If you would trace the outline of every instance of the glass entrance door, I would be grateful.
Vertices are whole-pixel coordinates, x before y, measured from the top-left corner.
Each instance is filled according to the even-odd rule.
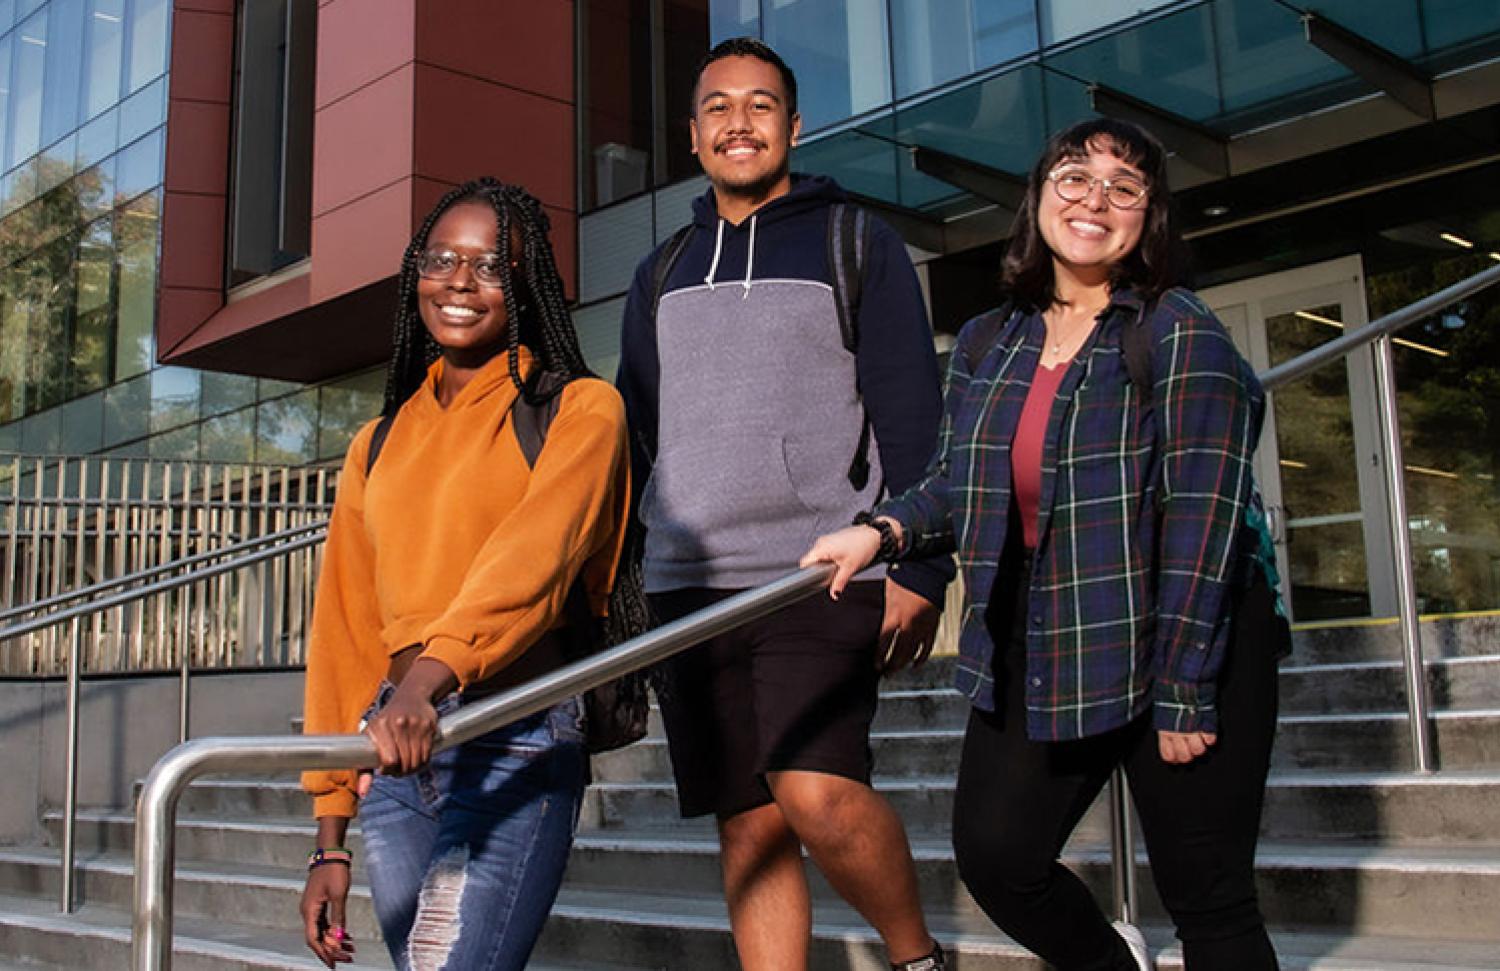
[[[1380,465],[1372,355],[1368,346],[1272,392],[1255,468],[1268,508],[1290,611],[1298,622],[1394,614],[1394,580]],[[1360,257],[1350,257],[1207,290],[1201,295],[1216,312],[1259,374],[1367,322]]]

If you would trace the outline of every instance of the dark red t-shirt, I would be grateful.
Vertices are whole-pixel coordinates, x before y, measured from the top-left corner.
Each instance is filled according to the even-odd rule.
[[[1065,361],[1052,369],[1038,364],[1012,441],[1011,458],[1014,498],[1021,518],[1025,546],[1029,549],[1036,549],[1042,456],[1048,421],[1058,388],[1069,365]]]

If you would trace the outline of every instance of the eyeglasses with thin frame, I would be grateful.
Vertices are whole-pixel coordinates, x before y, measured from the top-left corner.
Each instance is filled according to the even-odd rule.
[[[1141,179],[1127,175],[1110,178],[1096,177],[1080,166],[1061,166],[1048,174],[1047,179],[1051,182],[1058,197],[1066,202],[1075,203],[1085,200],[1093,190],[1095,185],[1102,185],[1104,197],[1112,207],[1123,210],[1138,209],[1145,204],[1149,196],[1149,190]]]
[[[424,278],[434,280],[445,280],[451,278],[462,264],[468,263],[474,278],[481,286],[500,287],[504,268],[504,259],[496,253],[482,253],[472,256],[465,256],[448,249],[435,248],[422,252],[417,262],[417,272]]]

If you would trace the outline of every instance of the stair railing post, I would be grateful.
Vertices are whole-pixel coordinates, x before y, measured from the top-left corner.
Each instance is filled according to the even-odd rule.
[[[1117,919],[1128,924],[1136,924],[1139,914],[1135,867],[1135,857],[1132,809],[1128,785],[1123,767],[1115,767],[1109,786],[1109,800],[1111,835],[1111,862],[1114,904]]]
[[[75,900],[75,838],[77,807],[79,711],[81,640],[80,620],[76,616],[69,624],[69,655],[67,689],[67,744],[61,891],[60,909],[65,914],[73,913]]]
[[[1375,376],[1380,418],[1385,477],[1396,577],[1400,628],[1402,636],[1406,696],[1414,772],[1430,775],[1435,769],[1430,714],[1413,564],[1413,554],[1405,485],[1405,470],[1400,431],[1399,408],[1390,335],[1382,335],[1374,340]]]

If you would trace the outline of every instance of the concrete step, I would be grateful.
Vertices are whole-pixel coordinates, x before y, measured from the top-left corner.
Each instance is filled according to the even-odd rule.
[[[1403,666],[1397,661],[1369,661],[1345,664],[1312,666],[1283,666],[1280,677],[1281,711],[1286,716],[1360,712],[1365,713],[1401,712],[1407,708]],[[970,707],[966,698],[946,685],[930,686],[885,686],[874,723],[875,731],[914,731],[930,728],[962,728],[968,720]],[[1427,666],[1432,711],[1482,710],[1500,708],[1500,655],[1435,660]]]
[[[1500,846],[1500,771],[1451,771],[1423,777],[1406,772],[1350,773],[1313,770],[1276,772],[1269,780],[1262,829],[1263,838],[1377,842],[1383,845],[1486,843]],[[286,832],[301,840],[310,825],[306,799],[294,782],[253,780],[214,780],[191,785],[182,799],[184,857],[290,863],[301,858],[247,853],[249,835],[225,842],[212,831],[220,823],[251,834]],[[581,832],[621,830],[713,834],[711,819],[680,820],[675,793],[671,783],[598,783],[588,789],[580,817]],[[912,835],[946,837],[951,828],[954,777],[877,778],[876,787],[889,799]],[[104,842],[80,844],[92,849],[124,849],[132,819],[127,813],[90,811],[84,820],[111,820],[124,829],[116,834],[88,838]],[[1085,817],[1078,831],[1089,838],[1103,839],[1107,833],[1107,814],[1102,798]],[[60,815],[52,811],[45,818],[55,846],[61,843]]]
[[[1261,843],[1257,869],[1268,920],[1278,926],[1318,927],[1413,936],[1433,934],[1459,939],[1482,937],[1500,942],[1489,908],[1500,895],[1500,846],[1383,846],[1367,843],[1308,843],[1268,840]],[[219,824],[188,820],[179,827],[178,848],[185,867],[203,874],[200,891],[181,891],[184,912],[209,914],[232,899],[237,920],[275,920],[293,911],[301,883],[300,866],[314,831],[309,823],[244,822]],[[663,886],[706,896],[718,892],[717,841],[711,833],[583,832],[576,838],[567,876],[567,886],[648,892]],[[952,850],[945,838],[917,838],[913,843],[924,900],[963,912],[974,911],[953,869]],[[97,861],[101,872],[127,872],[130,848],[128,818],[80,818],[78,834],[84,862]],[[1093,833],[1076,834],[1066,856],[1101,894],[1107,892],[1108,864],[1105,841]],[[0,856],[0,886],[19,892],[42,892],[43,867],[56,857],[15,858],[16,850]],[[217,884],[215,874],[244,872],[233,893]],[[231,858],[202,853],[228,842],[236,848]],[[1143,888],[1149,915],[1163,913]],[[817,893],[831,901],[833,894],[819,882]],[[1142,887],[1149,887],[1142,854]],[[88,896],[91,901],[114,902],[113,898]],[[352,923],[357,933],[374,925]],[[256,859],[259,867],[234,861]],[[268,901],[285,895],[283,905]]]
[[[684,872],[704,870],[713,885],[704,893],[664,896],[630,887],[614,888],[569,882],[560,897],[531,967],[535,971],[734,967],[726,914],[718,896],[710,845],[678,849],[696,858],[652,865],[673,870],[669,885],[682,889]],[[242,876],[187,863],[178,869],[178,969],[219,968],[311,968],[295,929],[295,908],[301,882],[297,871]],[[80,876],[81,908],[69,918],[58,914],[52,896],[56,880],[56,857],[40,851],[0,850],[0,875],[30,867],[47,899],[0,890],[0,944],[7,954],[72,969],[124,967],[128,939],[129,861],[126,857],[84,859]],[[1447,938],[1433,925],[1422,938],[1310,931],[1293,925],[1273,928],[1283,967],[1355,971],[1495,968],[1496,940]],[[930,922],[940,939],[959,954],[958,968],[1040,970],[1042,965],[993,929],[971,906],[952,910],[929,909]],[[817,900],[813,968],[883,968],[876,935],[841,903],[821,894]],[[357,884],[351,896],[350,927],[363,945],[355,970],[389,967],[374,933],[366,888]],[[1164,970],[1182,966],[1168,929],[1155,916],[1148,883],[1143,883],[1147,935]],[[1402,907],[1402,900],[1362,899],[1357,906],[1348,903],[1349,887],[1327,886],[1330,897],[1365,910],[1369,923],[1380,923],[1383,911]],[[1101,883],[1101,853],[1073,858],[1093,884]],[[235,924],[193,915],[206,901],[215,913],[234,912]],[[1470,901],[1467,911],[1490,915],[1485,897]],[[917,846],[926,869],[931,848]],[[580,847],[583,854],[604,848]]]
[[[1366,772],[1410,769],[1410,741],[1406,716],[1402,711],[1327,715],[1291,715],[1282,717],[1272,767],[1279,769],[1335,769]],[[951,774],[957,770],[962,725],[916,730],[879,730],[871,734],[878,776],[890,778]],[[1471,711],[1435,713],[1436,749],[1444,769],[1500,769],[1500,708]],[[632,746],[594,758],[594,779],[605,782],[666,781],[671,778],[665,743],[660,738],[648,738]]]

